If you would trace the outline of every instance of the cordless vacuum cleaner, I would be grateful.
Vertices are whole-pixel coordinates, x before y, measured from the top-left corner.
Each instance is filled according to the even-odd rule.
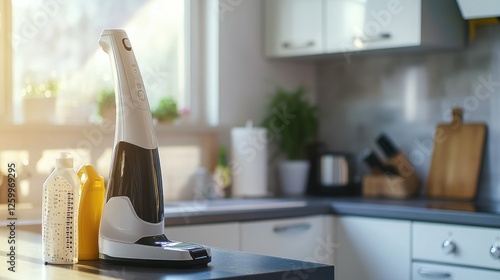
[[[98,43],[110,58],[115,85],[116,123],[113,158],[99,232],[99,252],[102,260],[140,265],[148,265],[170,267],[191,267],[206,266],[211,260],[210,249],[196,244],[169,240],[164,233],[164,205],[160,163],[156,136],[152,123],[152,118],[145,88],[131,44],[124,30],[109,29],[102,32]]]

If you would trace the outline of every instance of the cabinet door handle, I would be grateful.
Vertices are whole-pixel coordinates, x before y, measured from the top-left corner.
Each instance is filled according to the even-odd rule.
[[[302,44],[296,44],[288,42],[285,42],[281,45],[286,49],[301,49],[313,47],[315,44],[315,42],[313,41],[309,41]]]
[[[280,226],[275,226],[273,229],[274,232],[279,234],[281,233],[285,233],[301,231],[306,231],[311,228],[311,224],[307,223],[300,223],[296,224]]]
[[[354,37],[354,42],[359,41],[363,43],[374,42],[386,40],[390,39],[393,36],[389,33],[380,33],[380,34],[368,37],[366,37],[358,36]]]
[[[437,279],[446,279],[451,278],[452,274],[448,272],[438,271],[427,270],[422,268],[420,268],[417,273],[424,278]]]

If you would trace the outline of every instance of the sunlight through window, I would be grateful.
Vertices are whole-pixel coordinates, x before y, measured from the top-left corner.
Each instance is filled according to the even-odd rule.
[[[95,119],[97,111],[97,96],[113,88],[111,69],[107,55],[100,49],[97,40],[102,30],[108,28],[122,28],[126,30],[132,43],[143,77],[151,107],[154,108],[161,98],[172,97],[177,100],[179,109],[189,107],[186,70],[185,1],[171,0],[153,0],[67,1],[17,0],[12,2],[13,31],[12,35],[13,53],[13,88],[14,122],[45,120],[51,122],[74,123],[86,123]],[[30,105],[33,99],[44,99],[43,105]]]

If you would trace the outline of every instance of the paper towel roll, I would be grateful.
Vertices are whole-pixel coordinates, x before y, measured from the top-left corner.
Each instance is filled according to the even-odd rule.
[[[250,127],[252,126],[247,124],[247,127],[235,128],[231,130],[232,161],[233,183],[233,187],[232,192],[234,197],[260,197],[268,195],[267,184],[267,132],[265,128]]]

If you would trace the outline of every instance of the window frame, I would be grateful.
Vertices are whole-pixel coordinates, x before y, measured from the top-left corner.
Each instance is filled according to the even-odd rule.
[[[11,1],[1,1],[0,6],[0,38],[2,43],[0,45],[0,58],[2,71],[2,75],[0,75],[0,113],[1,119],[0,124],[5,124],[12,123],[12,106],[8,106],[12,103],[12,46],[11,42],[12,18],[12,6]]]
[[[192,118],[197,123],[210,126],[217,126],[219,123],[219,32],[219,0],[189,0],[190,17],[189,26],[189,40],[187,43],[191,52],[189,58],[186,74],[191,76],[189,87],[191,100],[191,105],[194,109]],[[216,74],[215,78],[212,73]]]
[[[190,120],[192,124],[199,126],[217,126],[219,122],[218,92],[219,88],[218,49],[218,0],[186,0],[186,7],[187,13],[185,19],[187,35],[185,51],[188,52],[185,63],[185,76],[190,78],[185,84],[191,111]],[[13,99],[12,70],[13,64],[12,57],[13,53],[12,46],[12,0],[0,2],[0,37],[2,41],[0,45],[0,60],[3,73],[0,77],[0,125],[13,125]],[[44,123],[43,126],[60,126],[53,123]],[[30,126],[25,123],[18,126]]]

